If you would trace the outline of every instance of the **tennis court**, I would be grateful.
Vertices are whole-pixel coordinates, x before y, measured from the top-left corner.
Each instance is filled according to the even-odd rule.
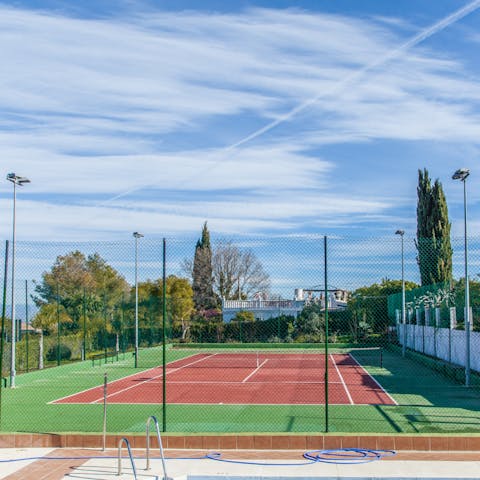
[[[328,345],[328,372],[323,348],[276,347],[203,344],[172,346],[165,350],[165,379],[163,375],[163,349],[158,347],[140,350],[139,368],[134,368],[134,358],[131,354],[93,364],[92,360],[72,363],[19,375],[17,389],[3,389],[0,424],[2,431],[95,433],[102,431],[104,419],[103,386],[107,379],[107,431],[112,433],[145,432],[145,419],[152,415],[165,420],[165,431],[185,433],[293,432],[300,433],[325,431],[328,422],[329,432],[410,433],[472,433],[480,429],[480,402],[477,388],[466,389],[462,383],[411,354],[404,358],[399,350]],[[163,386],[167,397],[163,403]]]
[[[167,379],[166,400],[168,404],[181,404],[314,405],[325,405],[328,395],[328,403],[342,405],[396,405],[395,400],[389,395],[378,381],[372,377],[352,353],[334,353],[326,355],[318,353],[275,353],[271,352],[213,353],[202,352],[168,363],[165,370]],[[109,404],[157,404],[163,402],[163,367],[156,367],[118,379],[107,384],[106,397]],[[53,404],[98,404],[104,401],[105,391],[102,385],[55,400]]]

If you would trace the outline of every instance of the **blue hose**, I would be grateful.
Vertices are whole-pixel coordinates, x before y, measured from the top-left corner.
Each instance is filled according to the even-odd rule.
[[[338,449],[314,450],[306,452],[303,456],[308,459],[317,462],[343,464],[354,464],[367,463],[381,459],[385,457],[396,455],[396,452],[392,450],[377,450],[357,448],[342,448]]]
[[[251,461],[234,460],[230,459],[225,459],[221,458],[221,453],[217,452],[213,452],[206,455],[205,458],[226,463],[237,464],[255,465],[264,466],[291,466],[308,465],[315,462],[310,461],[299,463],[275,463]]]
[[[367,463],[378,460],[388,456],[393,456],[397,453],[392,450],[377,450],[357,448],[340,448],[342,449],[320,450],[315,450],[304,452],[303,457],[309,461],[301,463],[272,463],[251,461],[229,460],[221,458],[221,453],[215,452],[207,454],[206,458],[227,463],[269,466],[293,466],[306,465],[319,462],[341,464],[354,464]]]

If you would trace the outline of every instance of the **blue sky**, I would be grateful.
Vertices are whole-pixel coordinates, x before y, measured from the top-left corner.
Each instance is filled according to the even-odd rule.
[[[0,156],[4,174],[12,172],[29,177],[32,183],[18,191],[17,228],[18,240],[98,240],[130,238],[133,231],[141,231],[150,237],[198,235],[205,219],[216,235],[330,235],[386,236],[401,228],[414,237],[415,228],[417,169],[427,167],[432,177],[442,181],[449,206],[453,237],[463,235],[463,191],[460,183],[451,181],[452,172],[463,166],[472,169],[468,182],[470,235],[479,235],[480,191],[480,63],[480,1],[437,0],[413,1],[348,0],[274,1],[26,1],[0,1]],[[11,237],[12,185],[5,180],[0,183],[0,238]]]

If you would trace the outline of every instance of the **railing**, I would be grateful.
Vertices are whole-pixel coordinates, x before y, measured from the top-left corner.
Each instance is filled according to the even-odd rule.
[[[300,308],[304,305],[304,301],[286,300],[223,300],[223,308],[253,309],[272,308]]]
[[[132,467],[135,480],[137,480],[137,476],[135,464],[128,439],[124,437],[120,440],[118,447],[118,470],[117,474],[119,477],[122,473],[122,444],[125,443],[127,447],[128,453]]]
[[[167,480],[168,478],[166,470],[166,466],[162,442],[160,433],[159,426],[156,416],[151,416],[147,419],[146,426],[146,470],[150,470],[150,425],[153,420],[156,430],[158,443],[160,451],[160,455],[161,457],[164,476],[164,479]]]

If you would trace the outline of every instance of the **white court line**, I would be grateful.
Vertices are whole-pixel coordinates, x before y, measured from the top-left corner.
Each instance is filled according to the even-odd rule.
[[[243,379],[241,383],[245,383],[250,378],[266,363],[268,362],[268,359],[265,359],[259,366],[246,377]]]
[[[98,388],[102,388],[103,384],[85,389],[72,394],[70,394],[47,403],[48,404],[56,404],[61,401],[68,398],[97,389]],[[124,380],[128,378],[144,374],[152,370],[156,370],[160,367],[154,367],[149,369],[137,372],[115,380],[108,382],[108,386]],[[183,359],[179,359],[174,361],[170,363],[172,363]],[[72,404],[76,404],[73,401]]]
[[[163,376],[163,371],[161,374],[150,378],[138,383],[117,391],[107,396],[109,398],[129,390],[145,383],[151,382],[153,379],[162,378]],[[172,369],[165,374],[167,375],[176,372],[182,369],[203,361],[214,356],[218,354],[212,354],[214,355],[207,356],[195,361],[182,366],[177,368]],[[88,403],[93,404],[98,402],[103,401],[103,396],[96,400]]]
[[[108,385],[112,385],[119,382],[123,381],[126,379],[137,376],[146,374],[151,371],[158,370],[162,366],[158,366],[149,369],[134,373],[118,379],[108,382]],[[97,385],[89,388],[57,399],[47,403],[50,404],[56,404],[61,401],[71,397],[91,391],[103,387],[103,385]],[[203,358],[196,361],[186,365],[184,367],[190,365],[211,357],[212,355]],[[181,361],[188,357],[177,359],[170,362],[166,366],[168,369],[168,365],[176,362]],[[195,354],[191,357],[195,357],[202,354]],[[172,372],[177,370],[183,367],[179,367],[176,369],[172,370]],[[96,400],[89,403],[94,403],[100,400]],[[155,376],[153,378],[157,378],[160,376]],[[103,395],[102,398],[103,401]],[[74,404],[74,402],[71,403]],[[80,403],[83,404],[83,402]],[[214,355],[218,354],[213,354]]]
[[[359,367],[371,378],[374,382],[396,406],[398,403],[384,388],[367,370],[363,367],[351,353],[349,353],[350,356]]]
[[[353,400],[348,389],[343,377],[331,353],[330,355],[329,355],[341,380],[341,384],[342,384],[348,397],[350,404],[354,404]]]
[[[323,380],[319,381],[313,381],[252,381],[247,383],[251,384],[270,385],[270,384],[279,385],[324,385],[325,382]],[[203,380],[195,381],[197,380],[187,381],[173,381],[169,380],[168,384],[170,385],[174,384],[183,385],[194,385],[198,384],[213,385],[237,385],[241,382],[235,381],[213,381]],[[343,383],[339,381],[329,381],[329,385],[333,384],[337,384],[341,385]],[[152,383],[159,384],[163,383],[159,381],[152,381]]]

